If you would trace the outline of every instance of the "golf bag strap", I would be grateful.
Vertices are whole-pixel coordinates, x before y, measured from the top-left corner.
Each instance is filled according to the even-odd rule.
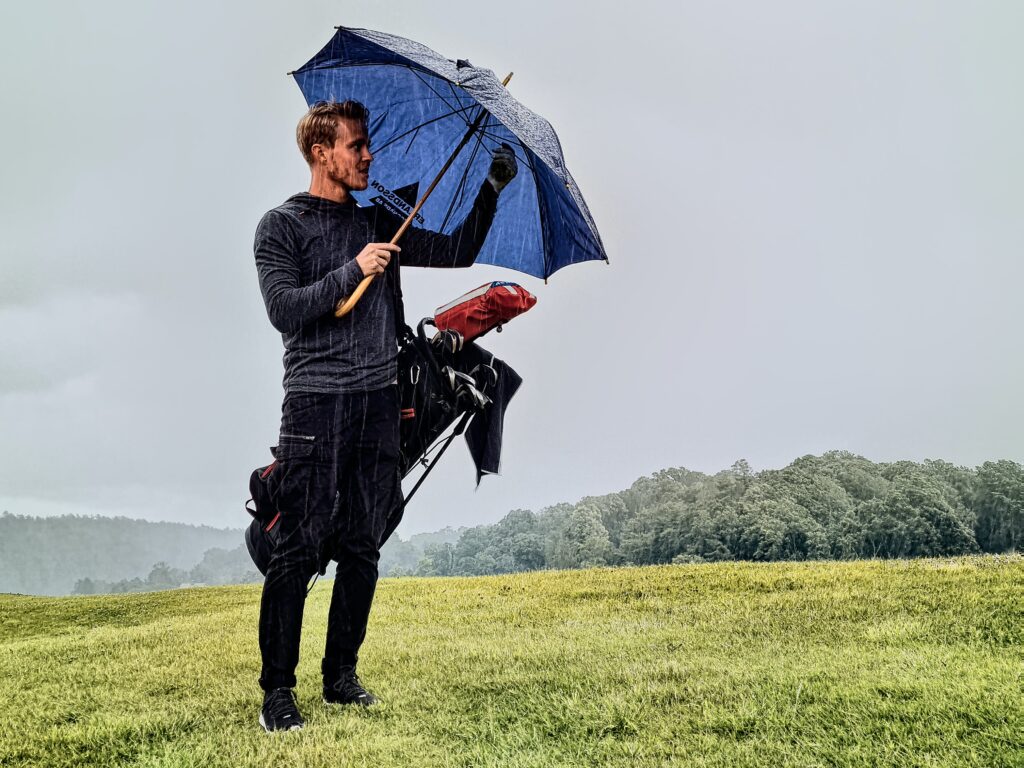
[[[409,336],[413,333],[406,324],[405,317],[403,296],[401,285],[400,259],[399,254],[395,253],[392,257],[395,263],[393,270],[393,290],[395,333],[400,347]]]
[[[403,508],[407,505],[447,449],[456,438],[464,432],[467,425],[474,413],[473,411],[466,411],[452,432],[438,452],[432,460],[409,493],[404,499],[402,504]]]

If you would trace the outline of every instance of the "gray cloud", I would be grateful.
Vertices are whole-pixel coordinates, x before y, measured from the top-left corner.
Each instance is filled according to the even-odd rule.
[[[292,137],[303,100],[284,72],[306,61],[340,23],[384,29],[500,71],[515,70],[515,95],[553,122],[611,253],[612,265],[588,264],[557,273],[549,284],[488,267],[454,273],[411,271],[405,281],[408,315],[416,317],[490,278],[517,279],[540,297],[540,304],[487,343],[527,379],[508,416],[503,478],[490,478],[475,492],[465,451],[447,456],[410,510],[407,531],[493,520],[504,512],[614,490],[664,465],[716,470],[744,456],[756,467],[779,466],[804,453],[843,447],[879,459],[941,457],[970,465],[993,457],[1024,459],[1024,415],[1017,399],[1024,377],[1015,341],[1024,313],[1016,293],[1023,277],[1024,105],[1019,96],[1021,6],[1006,3],[686,4],[675,10],[653,0],[629,5],[521,3],[515,12],[477,4],[355,4],[309,3],[297,11],[270,4],[37,3],[0,9],[2,79],[4,236],[0,245],[0,507],[13,511],[85,510],[239,526],[247,472],[268,459],[280,410],[280,343],[265,317],[252,265],[251,236],[259,215],[308,183]]]

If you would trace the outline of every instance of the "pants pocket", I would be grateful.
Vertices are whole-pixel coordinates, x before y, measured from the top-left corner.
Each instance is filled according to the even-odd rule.
[[[268,490],[278,517],[277,523],[266,531],[275,545],[284,536],[286,531],[294,527],[306,513],[310,494],[310,486],[313,470],[314,452],[318,440],[313,436],[281,434],[278,445],[273,452],[279,466],[271,477],[272,481]]]

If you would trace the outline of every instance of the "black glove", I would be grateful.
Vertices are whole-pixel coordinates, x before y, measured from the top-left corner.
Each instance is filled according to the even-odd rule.
[[[504,143],[493,153],[492,162],[489,169],[487,179],[491,184],[496,192],[500,192],[516,175],[518,171],[518,166],[515,155],[511,146]]]

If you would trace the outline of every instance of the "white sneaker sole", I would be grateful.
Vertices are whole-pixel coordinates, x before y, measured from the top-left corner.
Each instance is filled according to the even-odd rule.
[[[268,733],[275,732],[268,728],[262,711],[259,717],[259,723],[264,729]],[[304,726],[300,724],[296,724],[286,729],[277,729],[283,731],[288,731],[301,730]]]
[[[379,703],[379,699],[369,703],[361,702],[363,701],[343,702],[335,702],[329,701],[325,698],[321,699],[325,705],[331,707],[344,707],[355,706],[369,708]]]

